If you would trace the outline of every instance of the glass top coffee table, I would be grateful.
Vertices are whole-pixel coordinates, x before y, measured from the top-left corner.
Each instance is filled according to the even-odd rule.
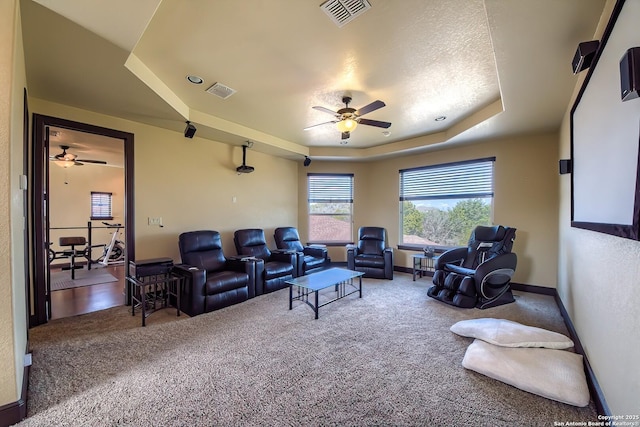
[[[318,308],[357,292],[362,299],[362,277],[365,273],[341,268],[332,268],[305,276],[286,281],[289,286],[289,309],[293,309],[293,301],[297,300],[305,303],[313,309],[315,314],[315,319],[318,319]],[[330,287],[335,287],[335,295],[331,295],[332,298],[319,304],[319,292]],[[358,285],[354,284],[354,278],[358,278]],[[294,295],[294,286],[297,290],[295,297]],[[312,300],[308,297],[313,294]]]

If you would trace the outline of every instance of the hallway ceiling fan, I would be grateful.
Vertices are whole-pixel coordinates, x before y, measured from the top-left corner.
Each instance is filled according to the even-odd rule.
[[[316,127],[331,123],[336,124],[337,128],[342,134],[341,139],[345,140],[349,138],[351,133],[359,124],[384,128],[389,128],[392,123],[382,121],[366,119],[361,117],[366,114],[370,113],[383,107],[386,105],[383,101],[377,100],[357,110],[348,106],[353,99],[349,96],[344,96],[341,101],[345,103],[345,107],[335,112],[327,108],[320,106],[311,107],[316,110],[325,112],[334,116],[336,118],[330,121],[321,123],[307,127],[303,130],[309,130]]]
[[[99,164],[107,164],[107,162],[102,160],[80,159],[76,158],[79,156],[71,153],[67,153],[67,151],[70,147],[66,145],[60,145],[60,148],[63,150],[62,153],[52,156],[50,156],[50,160],[54,161],[55,164],[59,166],[64,168],[68,168],[72,166],[81,166],[86,163]]]

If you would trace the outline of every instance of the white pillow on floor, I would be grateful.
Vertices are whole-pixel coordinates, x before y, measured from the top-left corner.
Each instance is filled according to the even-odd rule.
[[[462,364],[466,368],[506,383],[525,391],[574,406],[583,407],[589,405],[590,397],[581,355],[567,351],[542,348],[510,348],[493,345],[477,339],[467,349]]]
[[[505,347],[541,347],[555,349],[564,349],[572,347],[574,344],[572,340],[562,334],[535,327],[524,325],[516,322],[503,319],[486,318],[468,320],[460,321],[451,326],[450,330],[458,335],[480,339],[492,344]]]

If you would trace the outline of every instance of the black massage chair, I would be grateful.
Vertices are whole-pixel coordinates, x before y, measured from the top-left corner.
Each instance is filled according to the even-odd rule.
[[[476,307],[482,309],[497,306],[515,301],[510,289],[510,282],[516,268],[517,260],[516,254],[511,252],[516,232],[515,228],[499,226],[490,227],[478,225],[472,233],[467,247],[454,248],[443,253],[436,260],[432,286],[428,291],[429,296],[451,305],[464,308]]]

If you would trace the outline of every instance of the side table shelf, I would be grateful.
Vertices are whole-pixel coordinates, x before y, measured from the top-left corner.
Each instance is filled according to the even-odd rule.
[[[154,311],[174,305],[177,310],[177,316],[180,316],[180,299],[184,278],[172,272],[173,266],[173,261],[165,258],[142,261],[131,261],[129,267],[129,274],[126,278],[130,286],[131,308],[131,315],[135,316],[136,309],[140,309],[142,320],[142,327],[146,326],[146,318]]]
[[[413,261],[413,281],[415,281],[417,274],[421,278],[428,273],[433,273],[435,270],[435,263],[439,256],[429,256],[422,254],[412,255]]]

